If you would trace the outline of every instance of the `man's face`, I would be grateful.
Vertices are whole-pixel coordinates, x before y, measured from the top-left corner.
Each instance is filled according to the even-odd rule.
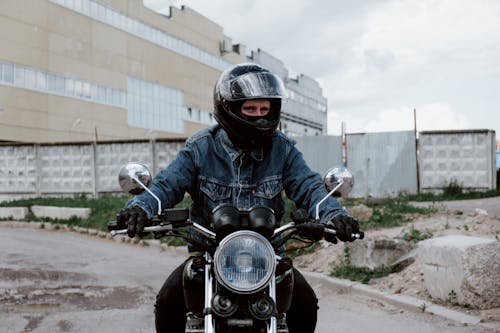
[[[253,99],[251,100],[246,100],[243,104],[241,108],[241,111],[243,115],[251,117],[261,117],[265,116],[269,113],[270,109],[270,101],[266,99]]]

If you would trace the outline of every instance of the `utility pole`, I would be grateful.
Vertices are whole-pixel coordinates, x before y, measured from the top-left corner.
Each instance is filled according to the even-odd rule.
[[[419,154],[418,152],[419,148],[418,139],[417,124],[416,113],[416,109],[415,107],[413,111],[414,123],[414,132],[415,142],[416,170],[417,194],[418,193],[420,193],[420,186],[419,167],[419,160],[418,156]]]

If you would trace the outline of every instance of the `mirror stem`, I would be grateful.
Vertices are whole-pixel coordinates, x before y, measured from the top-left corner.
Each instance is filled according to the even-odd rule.
[[[341,179],[339,179],[339,184],[332,189],[324,198],[320,200],[316,206],[316,214],[315,218],[318,223],[319,221],[319,206],[329,197],[345,182]]]
[[[152,196],[157,200],[158,206],[158,215],[161,215],[162,209],[161,200],[146,186],[136,177],[135,176],[131,176],[132,180],[136,182]]]

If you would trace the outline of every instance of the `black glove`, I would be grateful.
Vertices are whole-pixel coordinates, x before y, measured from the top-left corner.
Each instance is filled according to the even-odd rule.
[[[141,208],[137,206],[128,207],[120,211],[117,216],[117,222],[118,226],[122,226],[122,228],[127,228],[127,233],[129,237],[133,238],[137,234],[141,234],[143,231],[145,225],[149,222],[146,212]]]
[[[359,233],[359,225],[358,221],[354,218],[350,216],[346,215],[338,215],[331,220],[328,225],[333,227],[336,231],[336,235],[330,234],[325,232],[325,239],[335,244],[337,243],[337,238],[342,241],[345,242],[349,241],[350,242],[354,241],[356,238],[352,237],[352,234]]]

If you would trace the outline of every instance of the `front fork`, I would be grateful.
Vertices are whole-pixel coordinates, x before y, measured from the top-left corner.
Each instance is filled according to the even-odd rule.
[[[211,255],[205,252],[205,296],[204,323],[205,333],[215,333],[215,331],[212,313],[212,307],[211,303],[213,295],[213,275],[211,274],[212,260]]]

